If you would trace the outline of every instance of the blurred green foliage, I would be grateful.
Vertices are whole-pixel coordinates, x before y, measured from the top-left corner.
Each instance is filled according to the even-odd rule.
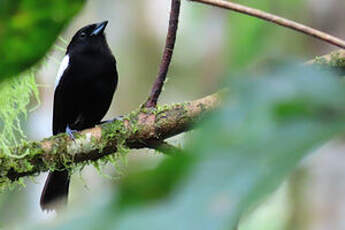
[[[294,45],[292,46],[290,42],[291,38],[287,37],[286,33],[298,34],[285,28],[279,27],[265,21],[245,15],[232,12],[229,14],[227,27],[228,35],[225,41],[229,44],[226,48],[226,60],[228,60],[232,70],[242,70],[249,65],[269,57],[276,56],[285,56],[279,53],[279,51],[284,52],[284,49],[289,49],[298,50],[303,42],[297,42],[297,36],[294,40]],[[303,1],[299,0],[281,1],[264,0],[258,1],[243,0],[241,1],[234,1],[241,4],[276,14],[284,16],[284,13],[278,11],[284,10],[287,17],[292,17],[292,12],[296,15],[301,14],[301,12]]]
[[[0,0],[0,62],[0,81],[8,77],[16,75],[25,70],[42,59],[63,28],[76,13],[80,10],[84,3],[84,0]]]
[[[105,196],[96,197],[97,202],[103,201],[94,206],[89,205],[68,216],[60,225],[55,223],[54,226],[41,226],[41,229],[139,229],[233,229],[238,224],[241,214],[255,205],[278,186],[289,172],[295,168],[302,157],[344,130],[345,87],[343,81],[328,73],[304,68],[288,68],[260,77],[243,77],[229,80],[228,86],[230,90],[224,106],[206,119],[199,132],[196,131],[183,152],[176,153],[177,156],[166,159],[154,169],[135,173],[123,178],[118,190],[105,201]]]

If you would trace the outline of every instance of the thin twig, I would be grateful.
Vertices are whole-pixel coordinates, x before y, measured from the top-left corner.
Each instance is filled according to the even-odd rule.
[[[164,50],[159,72],[157,77],[153,85],[150,96],[144,105],[147,108],[151,108],[156,106],[158,99],[163,87],[168,71],[172,56],[175,44],[178,25],[178,21],[180,10],[180,4],[181,4],[180,0],[171,0],[171,9],[169,23],[169,27],[167,36]]]
[[[312,28],[285,18],[278,16],[256,9],[244,6],[239,4],[226,1],[222,0],[191,0],[189,1],[197,2],[222,8],[238,12],[244,14],[260,18],[266,21],[274,23],[293,30],[298,31],[303,33],[314,37],[328,43],[339,47],[345,49],[345,41],[341,39],[331,35]]]

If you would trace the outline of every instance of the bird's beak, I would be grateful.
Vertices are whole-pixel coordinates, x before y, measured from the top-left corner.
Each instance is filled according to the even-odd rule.
[[[91,35],[96,36],[102,33],[103,33],[103,32],[105,29],[108,22],[109,21],[105,21],[97,24],[95,29],[94,30],[91,34]]]

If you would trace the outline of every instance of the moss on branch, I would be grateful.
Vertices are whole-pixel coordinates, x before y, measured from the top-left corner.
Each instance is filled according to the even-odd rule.
[[[314,65],[322,67],[320,68],[324,68],[326,67],[328,69],[334,70],[340,75],[345,75],[345,50],[341,49],[328,54],[323,56],[317,57],[314,59],[305,63],[308,65]]]
[[[332,67],[345,67],[345,50],[340,49],[331,53],[320,57],[316,57],[316,58],[308,62],[308,64],[315,64],[326,65]]]
[[[122,120],[116,120],[112,122],[97,126],[94,128],[82,131],[76,134],[76,138],[73,142],[66,134],[61,134],[47,138],[39,142],[30,142],[12,149],[11,156],[0,153],[0,188],[8,187],[9,183],[16,181],[25,176],[33,175],[50,170],[58,170],[66,168],[72,170],[81,164],[87,164],[91,161],[95,161],[104,157],[115,153],[121,149],[126,148],[142,148],[156,146],[164,142],[165,139],[189,130],[193,124],[201,119],[202,115],[214,109],[219,104],[220,94],[215,94],[194,101],[178,104],[159,106],[156,108],[149,108],[139,109],[124,116]]]

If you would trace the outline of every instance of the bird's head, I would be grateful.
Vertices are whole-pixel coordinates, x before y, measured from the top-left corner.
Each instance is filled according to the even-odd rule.
[[[76,33],[73,37],[67,48],[67,52],[65,53],[84,52],[91,52],[89,53],[100,51],[98,50],[108,49],[107,43],[105,37],[104,31],[107,25],[108,21],[105,21],[100,23],[94,24],[92,24],[85,26],[76,32]]]

